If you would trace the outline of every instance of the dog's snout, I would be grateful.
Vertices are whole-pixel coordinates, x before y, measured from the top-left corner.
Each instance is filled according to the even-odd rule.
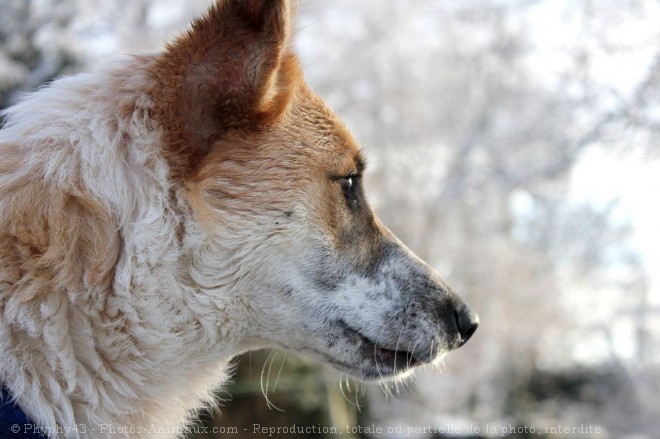
[[[454,313],[456,324],[460,337],[459,346],[462,346],[470,339],[477,329],[479,324],[479,318],[477,314],[470,310],[468,306],[464,304],[461,304],[455,308]]]

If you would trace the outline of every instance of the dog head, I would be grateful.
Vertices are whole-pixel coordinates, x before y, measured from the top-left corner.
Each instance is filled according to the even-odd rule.
[[[174,179],[179,182],[190,214],[184,234],[190,254],[190,276],[198,288],[221,295],[230,294],[244,306],[245,340],[254,346],[271,345],[298,352],[330,364],[343,372],[366,379],[399,375],[417,365],[429,363],[466,342],[475,331],[479,320],[435,272],[404,246],[376,217],[365,199],[362,177],[366,170],[365,161],[354,139],[338,118],[304,82],[299,63],[290,46],[292,7],[284,0],[224,0],[217,4],[157,58],[151,71],[159,86],[152,91],[158,104],[154,114],[164,130],[166,154]]]

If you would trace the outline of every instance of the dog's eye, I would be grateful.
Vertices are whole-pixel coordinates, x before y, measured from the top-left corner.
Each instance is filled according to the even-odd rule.
[[[344,196],[350,208],[356,208],[360,205],[361,193],[360,183],[361,181],[361,174],[351,173],[343,176],[332,176],[331,178],[337,182],[341,188]]]
[[[341,177],[338,179],[347,202],[350,208],[357,208],[359,204],[360,194],[359,184],[360,182],[360,176],[354,174]]]
[[[340,179],[341,185],[343,190],[346,192],[350,191],[353,188],[354,184],[354,177],[352,176],[348,176]]]
[[[347,196],[353,194],[353,195],[357,193],[361,175],[351,174],[343,177],[338,178],[340,184],[343,191]]]

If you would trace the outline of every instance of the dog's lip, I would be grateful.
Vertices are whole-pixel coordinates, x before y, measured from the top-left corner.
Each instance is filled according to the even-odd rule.
[[[404,363],[407,368],[423,365],[425,363],[414,355],[416,354],[404,349],[397,348],[393,349],[383,346],[378,343],[373,341],[358,330],[349,325],[343,320],[338,320],[337,325],[346,333],[348,333],[351,338],[358,339],[362,345],[361,350],[368,356],[387,364],[397,364],[397,358],[405,359]]]

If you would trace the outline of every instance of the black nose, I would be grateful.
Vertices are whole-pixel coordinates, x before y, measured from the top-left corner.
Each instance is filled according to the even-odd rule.
[[[456,324],[460,335],[460,339],[459,346],[463,346],[471,337],[477,329],[479,323],[479,319],[478,315],[470,310],[465,304],[462,304],[456,308],[455,313]]]

